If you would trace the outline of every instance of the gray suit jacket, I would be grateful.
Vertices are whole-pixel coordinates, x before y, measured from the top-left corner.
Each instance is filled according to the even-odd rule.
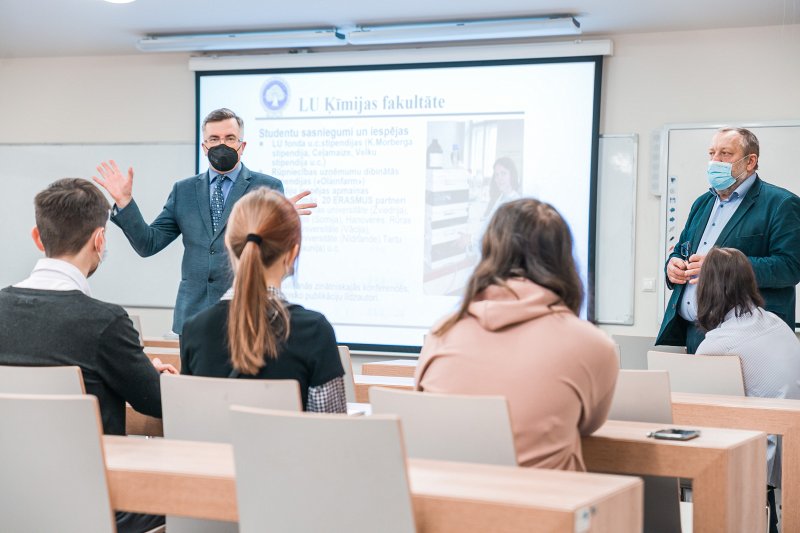
[[[184,251],[181,270],[181,278],[173,315],[173,331],[180,334],[184,323],[187,318],[216,303],[231,285],[232,276],[224,243],[224,231],[233,205],[248,191],[258,187],[267,187],[284,193],[282,182],[270,176],[249,171],[243,164],[240,173],[226,200],[225,207],[222,217],[223,223],[216,233],[212,233],[210,208],[209,177],[207,172],[179,181],[174,186],[161,213],[150,225],[146,223],[135,201],[113,214],[110,220],[121,228],[136,252],[143,257],[154,255],[163,249],[179,236],[183,236]]]

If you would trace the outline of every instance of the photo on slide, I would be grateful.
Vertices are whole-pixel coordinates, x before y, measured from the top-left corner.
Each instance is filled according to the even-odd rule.
[[[480,241],[491,217],[501,204],[522,197],[522,164],[524,119],[520,113],[519,118],[510,118],[506,115],[496,117],[489,115],[466,116],[460,120],[440,120],[428,122],[427,131],[424,249],[423,290],[427,295],[459,296],[480,256]]]

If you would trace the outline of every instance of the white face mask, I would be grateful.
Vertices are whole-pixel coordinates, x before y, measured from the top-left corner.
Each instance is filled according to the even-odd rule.
[[[108,252],[108,247],[107,242],[104,238],[104,244],[102,252],[97,252],[98,258],[98,263],[96,267],[91,271],[90,275],[94,273],[99,266],[101,264],[107,260]],[[105,237],[105,230],[101,230],[104,237]]]

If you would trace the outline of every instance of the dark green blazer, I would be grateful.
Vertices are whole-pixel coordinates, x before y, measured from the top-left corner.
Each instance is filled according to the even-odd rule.
[[[216,232],[212,232],[209,179],[208,171],[176,182],[161,213],[150,225],[146,223],[135,201],[131,201],[125,208],[112,214],[111,221],[121,228],[134,249],[140,256],[147,257],[156,254],[182,234],[184,248],[180,282],[173,315],[173,332],[180,334],[187,318],[215,304],[231,285],[232,276],[224,243],[224,235],[228,218],[233,205],[248,191],[258,187],[267,187],[284,193],[282,182],[270,176],[250,171],[243,164],[239,176],[228,194],[222,216],[223,224]]]
[[[765,308],[779,316],[794,330],[795,324],[795,287],[800,281],[800,198],[789,191],[762,181],[757,175],[755,181],[733,216],[726,225],[715,244],[718,247],[728,247],[740,250],[748,257],[753,267],[759,289],[765,301]],[[668,288],[673,289],[655,345],[685,345],[687,324],[677,313],[685,285],[673,285],[667,280]],[[695,253],[712,211],[716,196],[709,191],[698,198],[691,207],[688,219],[677,243],[690,242],[692,246],[691,253]],[[667,264],[672,257],[682,257],[677,249],[667,258]]]

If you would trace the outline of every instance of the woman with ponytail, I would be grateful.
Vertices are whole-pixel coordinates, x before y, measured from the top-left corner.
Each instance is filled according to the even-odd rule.
[[[333,329],[325,317],[321,314],[287,302],[280,289],[282,280],[291,274],[300,249],[301,229],[299,218],[293,205],[279,193],[262,188],[247,194],[235,204],[227,224],[225,242],[235,275],[232,287],[218,303],[186,321],[181,338],[181,370],[183,374],[213,377],[268,379],[294,379],[299,381],[304,410],[317,412],[346,412],[343,370]]]

